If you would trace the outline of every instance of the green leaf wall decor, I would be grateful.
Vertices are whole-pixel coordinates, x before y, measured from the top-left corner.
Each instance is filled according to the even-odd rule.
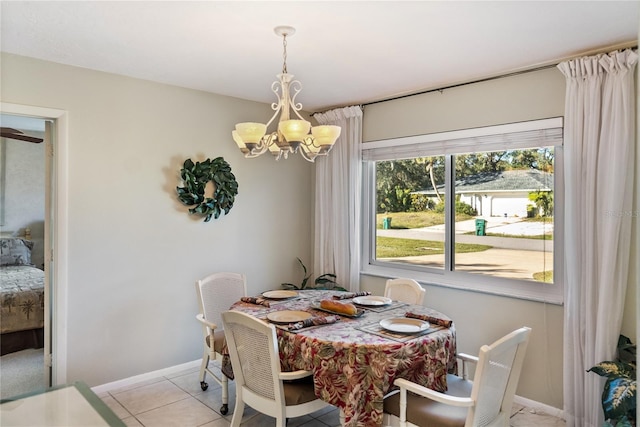
[[[186,206],[194,206],[189,209],[189,213],[204,216],[204,221],[209,222],[212,217],[217,219],[223,211],[227,215],[234,204],[235,197],[238,193],[238,184],[229,164],[221,157],[194,163],[191,159],[186,159],[180,172],[184,186],[176,188],[179,200]],[[206,197],[205,192],[206,185],[210,182],[214,183],[214,189],[212,197]]]

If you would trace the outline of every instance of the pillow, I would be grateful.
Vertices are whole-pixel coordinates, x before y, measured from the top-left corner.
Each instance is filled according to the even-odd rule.
[[[0,266],[11,265],[33,265],[31,262],[31,251],[33,247],[33,242],[18,238],[0,238]]]

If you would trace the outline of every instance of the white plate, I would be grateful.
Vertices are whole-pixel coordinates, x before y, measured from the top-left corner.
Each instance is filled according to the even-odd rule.
[[[298,296],[298,294],[296,291],[288,290],[275,290],[271,291],[267,291],[262,293],[262,296],[266,298],[275,299],[283,299],[290,298]]]
[[[274,312],[267,314],[267,319],[275,323],[293,323],[305,320],[313,316],[312,314],[304,311],[299,311],[290,310],[286,311],[280,311]]]
[[[366,306],[382,306],[391,304],[392,300],[389,298],[381,296],[360,296],[352,299],[353,303]]]
[[[387,318],[389,319],[384,319],[379,322],[380,326],[385,329],[393,332],[404,333],[414,333],[421,332],[429,328],[430,324],[427,322],[419,319],[407,318]]]

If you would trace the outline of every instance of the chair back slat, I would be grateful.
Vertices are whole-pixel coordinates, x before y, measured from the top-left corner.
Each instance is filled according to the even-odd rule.
[[[233,337],[238,353],[242,380],[238,381],[239,385],[245,384],[248,389],[261,396],[275,401],[276,397],[274,391],[277,387],[272,370],[272,363],[264,363],[270,361],[269,346],[270,345],[268,337],[254,329],[249,328],[240,324],[231,323]],[[234,366],[234,369],[237,373],[238,367]],[[225,331],[228,336],[230,331]]]
[[[216,324],[220,330],[223,328],[222,323],[221,313],[229,309],[232,304],[240,300],[240,298],[246,295],[246,278],[244,274],[234,273],[223,272],[212,274],[196,282],[196,287],[201,311],[205,319]]]
[[[521,372],[530,332],[530,328],[520,328],[497,341],[490,346],[485,345],[480,350],[478,364],[474,378],[471,397],[477,402],[469,414],[467,426],[480,427],[492,425],[498,417],[508,420],[515,392]]]
[[[386,283],[384,296],[393,300],[401,301],[406,303],[419,305],[423,304],[426,291],[418,282],[412,279],[402,278],[397,278],[395,279],[388,279]]]
[[[298,381],[291,378],[312,379],[310,371],[298,371],[282,374],[281,369],[277,335],[275,326],[243,312],[231,310],[221,313],[231,361],[236,379],[236,404],[231,424],[238,427],[242,418],[245,403],[260,412],[275,418],[277,427],[285,427],[287,418],[292,418],[310,414],[329,405],[315,395],[313,381]],[[295,396],[288,406],[286,396]],[[290,378],[286,383],[281,377]]]

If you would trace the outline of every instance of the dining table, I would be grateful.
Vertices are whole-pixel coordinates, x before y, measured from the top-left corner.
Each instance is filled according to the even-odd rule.
[[[240,311],[276,325],[281,363],[283,371],[306,370],[313,372],[315,394],[321,399],[339,408],[345,427],[382,426],[384,396],[393,390],[395,378],[403,378],[443,393],[447,390],[446,373],[456,373],[456,337],[455,326],[449,317],[429,307],[380,298],[384,303],[356,305],[357,313],[353,315],[341,315],[322,309],[320,303],[323,299],[336,300],[345,303],[364,300],[362,294],[331,290],[300,290],[287,293],[273,292],[234,303],[230,309]],[[403,330],[405,319],[430,319],[420,324],[420,328],[410,332]],[[296,316],[310,314],[311,326],[297,322]],[[264,295],[276,295],[270,299]]]

